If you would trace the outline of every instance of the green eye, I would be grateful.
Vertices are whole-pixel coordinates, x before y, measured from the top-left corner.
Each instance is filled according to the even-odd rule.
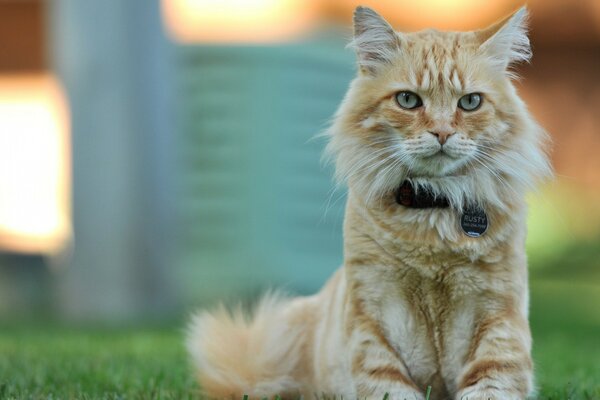
[[[482,102],[482,95],[478,93],[470,93],[460,98],[458,102],[458,107],[466,111],[473,111],[479,108]]]
[[[399,106],[405,109],[414,109],[419,107],[423,105],[421,98],[416,94],[412,92],[408,91],[402,91],[396,94],[396,100]]]

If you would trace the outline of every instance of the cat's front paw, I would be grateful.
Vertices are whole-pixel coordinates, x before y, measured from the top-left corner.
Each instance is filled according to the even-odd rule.
[[[456,397],[456,400],[523,400],[526,398],[519,394],[511,391],[500,390],[493,388],[475,388],[466,388],[459,392]]]

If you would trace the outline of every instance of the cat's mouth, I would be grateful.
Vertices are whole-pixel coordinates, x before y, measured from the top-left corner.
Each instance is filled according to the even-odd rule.
[[[461,157],[454,154],[447,148],[444,148],[443,145],[440,149],[432,153],[421,158],[427,159],[436,158],[446,158],[454,160],[460,159]]]

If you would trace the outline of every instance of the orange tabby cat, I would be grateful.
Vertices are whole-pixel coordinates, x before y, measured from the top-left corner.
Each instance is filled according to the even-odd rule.
[[[210,398],[248,395],[252,397],[326,394],[352,399],[381,399],[387,392],[390,399],[424,399],[425,388],[432,386],[431,399],[525,399],[533,390],[530,329],[528,323],[528,286],[525,248],[526,218],[525,192],[551,173],[543,148],[545,134],[532,119],[511,82],[510,64],[530,59],[525,8],[487,29],[473,32],[442,32],[431,30],[414,33],[396,33],[387,22],[371,9],[360,7],[355,11],[353,46],[357,53],[359,70],[330,128],[329,154],[335,159],[338,178],[349,185],[344,231],[344,264],[319,294],[307,298],[287,299],[267,295],[251,318],[222,310],[201,313],[193,320],[187,345],[196,363],[201,387]]]

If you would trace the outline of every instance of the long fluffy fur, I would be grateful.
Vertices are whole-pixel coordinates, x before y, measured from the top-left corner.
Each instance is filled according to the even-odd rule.
[[[510,64],[529,59],[530,53],[526,30],[526,12],[523,8],[509,18],[485,30],[467,33],[426,31],[409,34],[395,32],[384,19],[371,10],[360,6],[355,13],[355,38],[351,45],[357,53],[359,70],[328,131],[327,156],[336,164],[336,179],[349,188],[344,229],[344,264],[316,296],[291,300],[269,294],[250,316],[223,308],[198,314],[193,320],[188,336],[188,349],[195,362],[201,387],[211,399],[247,394],[254,398],[321,394],[351,398],[381,399],[386,392],[391,400],[425,400],[424,388],[433,386],[431,400],[482,400],[486,399],[521,400],[532,392],[533,381],[528,313],[527,267],[525,249],[525,193],[552,174],[546,155],[547,135],[533,120],[511,83]],[[442,209],[409,209],[395,203],[394,192],[404,180],[411,180],[415,188],[448,198],[451,207]],[[487,232],[479,238],[467,237],[460,229],[460,213],[467,204],[484,208],[490,221]],[[428,104],[420,110],[403,110],[395,101],[395,93],[404,89],[420,93]],[[459,96],[476,91],[487,96],[480,110],[470,113],[456,109]],[[442,147],[438,131],[456,129]]]
[[[212,398],[224,398],[233,396],[240,399],[245,395],[255,398],[267,397],[275,393],[279,394],[296,393],[300,391],[300,384],[293,375],[300,359],[301,338],[304,333],[299,326],[292,326],[286,322],[286,316],[289,312],[291,301],[280,294],[273,293],[264,296],[252,313],[244,312],[241,307],[230,311],[222,305],[212,312],[204,311],[194,316],[189,327],[187,337],[187,348],[193,359],[203,391]]]

